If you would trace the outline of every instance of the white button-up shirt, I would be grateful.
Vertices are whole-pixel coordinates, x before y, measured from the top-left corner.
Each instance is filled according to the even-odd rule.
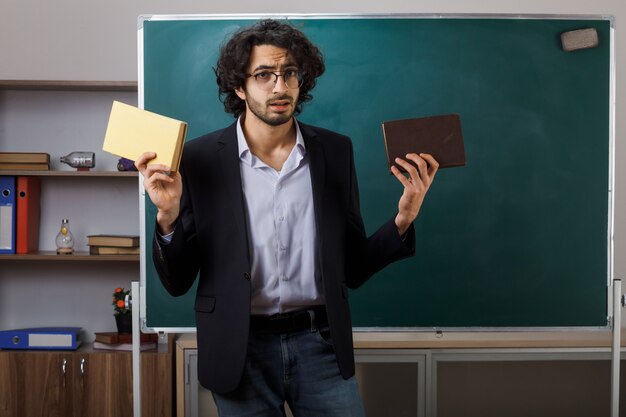
[[[239,120],[237,124],[237,133],[242,183],[245,201],[251,256],[251,314],[268,315],[301,309],[314,305],[325,304],[323,289],[316,257],[316,232],[309,161],[301,132],[296,121],[296,143],[280,171],[273,169],[250,152]]]

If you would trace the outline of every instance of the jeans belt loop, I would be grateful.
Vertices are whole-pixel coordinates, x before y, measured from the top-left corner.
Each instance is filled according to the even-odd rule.
[[[315,318],[315,310],[311,309],[307,310],[307,311],[310,317],[310,325],[311,333],[315,332],[317,328],[317,324]]]

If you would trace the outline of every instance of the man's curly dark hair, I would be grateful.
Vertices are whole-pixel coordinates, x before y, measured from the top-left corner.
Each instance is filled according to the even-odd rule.
[[[245,102],[236,95],[235,88],[244,87],[248,74],[248,67],[253,46],[269,45],[285,49],[295,61],[302,73],[303,80],[295,110],[296,115],[300,113],[302,104],[309,101],[314,97],[309,93],[316,86],[316,79],[323,74],[325,67],[323,57],[319,49],[309,41],[304,34],[289,23],[277,21],[272,19],[264,19],[252,26],[241,29],[235,33],[221,49],[217,64],[215,68],[220,99],[223,103],[226,112],[238,117],[246,110]]]

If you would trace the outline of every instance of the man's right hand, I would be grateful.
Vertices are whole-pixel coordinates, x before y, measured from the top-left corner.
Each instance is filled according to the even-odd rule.
[[[144,177],[143,185],[153,204],[157,207],[158,211],[156,220],[161,233],[165,235],[173,231],[180,209],[180,200],[182,193],[182,180],[179,172],[171,172],[170,167],[160,164],[152,164],[148,165],[148,162],[156,157],[156,153],[152,152],[145,152],[135,161],[135,165],[138,170]]]

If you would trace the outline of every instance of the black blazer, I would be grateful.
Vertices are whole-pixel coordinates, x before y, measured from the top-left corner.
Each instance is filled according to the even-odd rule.
[[[155,235],[153,242],[153,259],[160,278],[167,291],[174,296],[183,295],[191,286],[200,272],[195,303],[198,351],[198,376],[203,386],[217,393],[226,393],[235,389],[241,378],[246,357],[250,312],[250,254],[239,163],[236,124],[206,135],[186,143],[182,158],[181,171],[183,186],[180,214],[170,245],[160,245]],[[317,247],[325,293],[327,314],[339,369],[344,379],[354,375],[352,327],[348,302],[348,288],[358,288],[374,273],[393,261],[413,255],[415,239],[412,225],[403,242],[392,218],[369,238],[365,234],[359,207],[359,198],[351,141],[346,136],[300,123],[310,165],[318,243]]]

